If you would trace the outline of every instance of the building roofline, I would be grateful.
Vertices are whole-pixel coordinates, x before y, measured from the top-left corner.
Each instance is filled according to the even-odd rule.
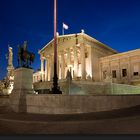
[[[140,49],[134,49],[136,50],[131,50],[129,51],[116,54],[115,54],[108,56],[100,58],[100,59],[104,59],[118,56],[118,57],[124,55],[129,55],[135,52],[136,52],[140,51]]]
[[[44,49],[54,41],[54,39],[52,39],[49,43],[44,46],[38,53],[40,54]],[[75,32],[75,34],[71,34],[63,35],[58,36],[58,38],[69,37],[76,35],[76,34]],[[77,35],[80,35],[80,33],[77,34]]]
[[[102,43],[96,39],[85,33],[74,33],[76,34],[72,34],[62,35],[58,36],[58,38],[68,37],[75,36],[77,34],[78,35],[82,35],[90,39],[92,40],[90,41],[92,41],[99,44],[112,51],[116,53],[118,53],[118,51],[117,51]],[[45,45],[42,49],[38,51],[39,55],[42,51],[44,51],[45,48],[51,44],[54,40],[53,38],[49,43]]]
[[[116,53],[118,53],[118,51],[114,49],[111,48],[103,43],[92,37],[87,34],[84,33],[84,37],[85,36],[89,38],[94,42],[99,44],[110,50],[111,50]]]

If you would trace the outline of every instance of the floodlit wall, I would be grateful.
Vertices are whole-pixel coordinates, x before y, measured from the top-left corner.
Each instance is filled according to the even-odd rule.
[[[113,55],[112,55],[105,57],[100,58],[99,62],[101,75],[101,81],[104,81],[105,79],[105,77],[113,77],[111,78],[114,83],[119,83],[135,85],[140,85],[140,61],[139,63],[140,57],[140,49],[136,49],[138,50],[127,51],[129,52],[120,53]],[[115,71],[116,75],[114,78],[113,74],[113,71]],[[125,75],[123,73],[123,69],[125,69],[126,70]]]
[[[140,87],[138,86],[134,86],[121,84],[117,84],[111,83],[110,86],[111,89],[110,90],[111,92],[110,93],[114,95],[134,95],[135,94],[136,95],[140,95]]]
[[[84,95],[86,96],[78,95],[27,95],[27,112],[30,113],[50,114],[64,114],[83,113],[97,112],[104,111],[110,111],[112,110],[125,108],[132,107],[138,105],[140,105],[140,95],[132,95],[114,96],[116,95],[110,96],[102,96]]]
[[[119,84],[108,82],[100,82],[82,81],[72,81],[72,84],[70,85],[65,81],[61,82],[59,82],[60,87],[63,94],[78,95],[124,95],[128,94],[132,95],[136,94],[140,94],[140,87],[138,86],[127,85],[123,84]],[[43,89],[51,89],[52,83],[50,82],[43,82],[39,83],[35,83],[34,85],[34,89],[37,91],[38,90],[44,90],[43,94],[45,92],[47,92]]]

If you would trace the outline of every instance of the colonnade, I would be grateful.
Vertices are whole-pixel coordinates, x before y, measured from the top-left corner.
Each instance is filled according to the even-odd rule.
[[[85,54],[86,52],[84,44],[79,46],[75,46],[70,48],[68,48],[64,50],[58,51],[58,55],[57,72],[59,80],[67,79],[66,78],[67,70],[69,69],[71,72],[73,79],[77,79],[78,77],[82,80],[86,80],[87,73],[86,72],[86,63],[85,58],[86,60]],[[54,72],[54,58],[53,54],[46,54],[48,55],[44,58],[45,57],[41,57],[41,65],[42,81],[52,81]],[[91,58],[88,59],[91,61]]]

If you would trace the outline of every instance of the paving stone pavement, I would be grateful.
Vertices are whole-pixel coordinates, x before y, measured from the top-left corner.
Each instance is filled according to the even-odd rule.
[[[105,112],[93,113],[86,114],[60,115],[51,115],[31,114],[21,114],[9,112],[4,112],[0,114],[0,134],[7,135],[16,134],[20,134],[24,135],[29,134],[140,134],[140,106],[136,106],[131,108],[109,112]]]

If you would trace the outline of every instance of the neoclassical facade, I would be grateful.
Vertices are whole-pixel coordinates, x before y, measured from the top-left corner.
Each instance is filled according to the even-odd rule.
[[[93,38],[82,32],[82,33],[77,34],[73,34],[61,36],[58,36],[58,71],[57,69],[59,80],[67,79],[66,78],[68,68],[71,72],[72,76],[74,80],[89,80],[100,81],[100,79],[99,58],[115,54],[118,52],[114,50]],[[52,81],[53,77],[53,60],[54,56],[53,55],[54,51],[53,46],[53,40],[51,40],[46,46],[39,51],[41,63],[41,67],[42,81]]]
[[[140,50],[136,50],[128,52],[123,53],[119,53],[111,48],[102,43],[86,34],[84,32],[80,32],[82,33],[59,36],[57,42],[58,46],[58,62],[57,71],[59,80],[65,80],[67,75],[67,71],[70,69],[73,80],[78,80],[84,81],[89,80],[95,82],[99,82],[110,81],[110,80],[115,83],[135,84],[139,82],[140,80]],[[40,78],[42,82],[48,81],[52,81],[53,77],[53,73],[54,67],[53,68],[54,58],[54,49],[53,45],[55,40],[51,40],[50,42],[39,51],[41,63],[41,70],[39,74]],[[37,79],[38,74],[36,72],[34,75],[34,82],[39,82]]]
[[[140,49],[136,49],[138,50],[135,50],[127,52],[117,54],[101,58],[100,59],[100,65],[101,77],[101,81],[104,81],[107,77],[111,77],[113,83],[127,84],[134,85],[140,85]]]

